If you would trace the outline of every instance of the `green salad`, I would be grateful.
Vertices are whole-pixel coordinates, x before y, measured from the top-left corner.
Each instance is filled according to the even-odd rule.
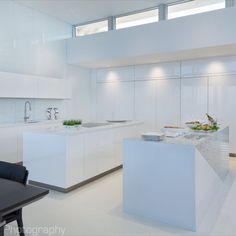
[[[208,123],[202,123],[198,121],[196,121],[186,122],[186,125],[193,130],[198,131],[210,131],[208,132],[213,131],[211,132],[218,131],[220,129],[219,125],[216,119],[213,118],[213,117],[206,113],[206,118],[207,116]]]
[[[191,128],[192,130],[199,131],[217,131],[219,130],[219,126],[217,125],[212,125],[214,126],[207,124],[201,124],[197,125]]]
[[[64,126],[77,126],[82,124],[82,121],[80,120],[65,120],[63,123]]]

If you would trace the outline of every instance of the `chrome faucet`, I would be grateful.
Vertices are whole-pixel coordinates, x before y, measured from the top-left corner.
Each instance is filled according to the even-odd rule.
[[[54,119],[57,120],[58,118],[59,112],[58,108],[53,108],[54,112]]]
[[[31,111],[31,103],[28,101],[26,101],[24,107],[24,122],[27,122],[29,120],[30,116],[30,114],[27,114],[27,106],[29,108],[28,111]]]
[[[46,112],[47,116],[47,119],[50,120],[52,119],[52,109],[54,108],[49,108],[51,107],[47,108]]]

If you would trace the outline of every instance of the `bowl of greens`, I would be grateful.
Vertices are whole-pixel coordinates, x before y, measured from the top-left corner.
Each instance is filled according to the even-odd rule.
[[[81,126],[82,122],[81,120],[67,120],[63,121],[63,126],[68,128],[72,128],[73,127],[77,128]]]

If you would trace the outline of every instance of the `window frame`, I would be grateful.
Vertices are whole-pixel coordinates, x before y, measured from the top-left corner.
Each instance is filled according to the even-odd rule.
[[[169,18],[169,7],[172,6],[179,5],[191,2],[193,2],[196,0],[180,0],[178,1],[166,4],[167,8],[167,19],[165,20],[170,20],[179,18],[193,15],[200,14],[204,13],[211,12],[212,11],[206,11],[200,13],[196,13],[194,14],[181,16],[179,17]],[[224,8],[220,8],[223,9],[227,8],[226,0],[224,0],[225,3],[225,7]],[[211,10],[214,11],[216,10]]]
[[[129,12],[122,14],[107,17],[89,21],[72,25],[72,36],[75,38],[82,37],[76,35],[77,27],[87,25],[104,21],[107,21],[107,31],[103,31],[106,32],[113,30],[120,30],[118,29],[117,29],[116,22],[117,18],[124,17],[154,10],[157,10],[158,14],[157,21],[152,23],[157,23],[163,21],[167,21],[173,19],[184,17],[186,17],[184,16],[179,17],[171,18],[168,17],[169,11],[169,7],[172,6],[180,4],[184,4],[189,2],[193,2],[196,0],[178,0],[173,2],[164,4],[159,4],[156,6],[143,9]],[[163,10],[165,11],[164,14],[164,19],[161,19],[161,14]],[[224,0],[225,4],[225,7],[221,9],[223,9],[227,8],[227,0]],[[84,35],[84,36],[91,35],[99,33],[103,33],[101,32],[96,32],[96,33]],[[132,26],[128,27],[121,28],[119,29],[123,29],[135,27],[135,26]],[[149,23],[141,24],[136,26],[145,25],[146,24],[150,24],[151,22]],[[164,9],[163,8],[161,11],[160,6],[164,5]],[[200,13],[195,13],[198,14],[202,14]],[[194,14],[190,14],[192,15],[196,15]],[[236,5],[235,3],[234,8]],[[185,16],[191,16],[187,15]],[[204,13],[206,12],[201,12]]]
[[[117,18],[126,17],[128,16],[137,14],[146,12],[154,10],[157,10],[158,12],[157,22],[156,23],[160,21],[159,6],[159,5],[157,6],[153,6],[155,7],[146,8],[141,10],[131,11],[133,12],[128,12],[123,14],[115,15],[114,18],[115,25],[115,30],[119,30],[116,26],[117,26],[116,23]],[[130,28],[130,27],[126,27],[124,28],[119,28],[121,29]],[[144,24],[140,24],[142,25],[146,25]],[[141,26],[139,25],[135,25],[137,26]],[[135,26],[131,26],[131,27],[135,27]]]
[[[109,17],[105,17],[107,18],[102,18],[95,20],[85,22],[77,24],[74,24],[73,27],[73,37],[77,38],[79,37],[83,37],[81,36],[77,36],[76,31],[77,31],[77,27],[88,25],[95,23],[104,22],[102,21],[107,21],[107,29],[108,27],[107,31],[103,31],[106,32],[110,31],[109,30]],[[94,34],[92,34],[88,34],[86,35],[83,36],[92,35]],[[102,33],[103,32],[98,32],[98,33]],[[97,33],[93,33],[96,34],[97,34]]]

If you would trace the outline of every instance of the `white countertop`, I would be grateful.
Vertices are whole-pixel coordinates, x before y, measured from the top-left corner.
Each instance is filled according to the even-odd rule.
[[[57,135],[69,136],[74,135],[78,135],[84,133],[92,132],[97,131],[106,130],[123,127],[143,124],[143,122],[137,121],[127,121],[129,122],[115,123],[110,123],[107,125],[96,127],[84,128],[86,127],[73,128],[75,127],[69,127],[69,128],[61,126],[59,127],[53,126],[49,128],[45,128],[29,131],[25,132],[27,133],[38,134]]]
[[[25,121],[19,122],[21,121],[17,122],[4,122],[0,123],[0,128],[16,127],[27,126],[33,126],[50,124],[54,125],[57,124],[62,123],[63,120],[40,120],[42,121],[30,122],[23,122]]]

